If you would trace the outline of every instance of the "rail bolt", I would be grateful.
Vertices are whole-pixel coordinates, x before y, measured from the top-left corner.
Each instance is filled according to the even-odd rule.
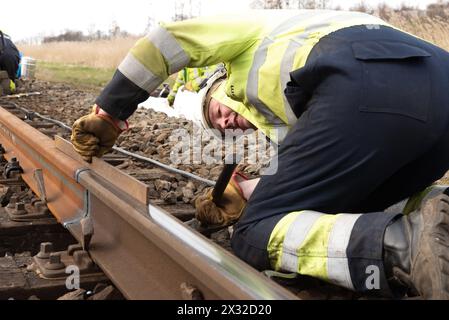
[[[37,212],[43,213],[48,211],[47,204],[40,200],[37,200],[32,203],[32,204],[34,208],[35,208]]]
[[[7,206],[5,207],[9,209],[14,209],[18,199],[17,195],[12,195]]]
[[[50,253],[49,260],[45,265],[45,268],[49,270],[57,270],[64,269],[65,267],[64,263],[62,263],[61,258],[61,254],[59,253]]]
[[[23,169],[20,166],[20,164],[15,157],[10,160],[10,162],[5,165],[4,176],[6,178],[11,178],[11,173],[23,173]]]
[[[25,203],[21,202],[19,202],[15,204],[15,210],[14,214],[17,215],[23,215],[27,214],[27,212],[25,208]]]
[[[48,259],[53,251],[53,243],[51,242],[45,242],[40,244],[40,251],[37,255],[38,258],[43,259]]]

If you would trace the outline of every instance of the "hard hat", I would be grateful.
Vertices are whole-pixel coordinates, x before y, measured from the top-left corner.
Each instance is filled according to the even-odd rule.
[[[226,70],[223,66],[223,68],[219,68],[208,78],[200,85],[201,88],[197,94],[197,100],[196,104],[193,109],[193,114],[194,122],[207,131],[213,134],[216,138],[222,139],[223,137],[221,133],[218,129],[215,129],[209,121],[208,112],[208,104],[209,104],[212,92],[225,80],[226,74]]]

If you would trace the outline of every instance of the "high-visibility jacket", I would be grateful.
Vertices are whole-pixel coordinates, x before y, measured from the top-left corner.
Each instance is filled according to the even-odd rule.
[[[227,97],[241,103],[236,103],[235,111],[244,116],[249,114],[253,115],[251,122],[270,136],[272,140],[280,142],[297,119],[284,96],[283,92],[289,79],[289,72],[304,66],[308,56],[315,44],[324,36],[332,32],[346,27],[358,25],[388,25],[380,19],[364,13],[326,10],[254,10],[248,13],[244,12],[161,24],[160,26],[138,41],[118,68],[117,79],[105,91],[98,101],[106,111],[123,116],[130,112],[117,112],[116,108],[126,108],[126,105],[110,106],[115,103],[107,98],[107,94],[114,93],[122,81],[121,75],[146,92],[153,92],[168,76],[181,70],[185,67],[198,67],[225,62],[228,73],[228,78],[225,90]],[[272,129],[276,129],[277,137],[269,133]]]
[[[190,85],[190,90],[197,92],[200,90],[200,86],[204,80],[211,76],[217,69],[218,65],[214,65],[209,67],[210,66],[199,68],[184,68],[183,70],[179,71],[176,79],[172,89],[168,97],[167,98],[171,104],[173,103],[176,95],[180,87]]]

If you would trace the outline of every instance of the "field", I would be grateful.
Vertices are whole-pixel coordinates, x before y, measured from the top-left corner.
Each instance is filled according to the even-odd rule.
[[[81,87],[103,87],[111,77],[115,69],[139,37],[122,37],[107,40],[100,40],[81,42],[56,42],[39,45],[19,45],[19,49],[27,56],[31,56],[38,60],[37,78],[41,80],[69,83]],[[378,7],[376,14],[396,27],[411,33],[436,44],[449,51],[449,21],[442,16],[430,16],[420,11],[412,10],[395,11],[387,7]],[[170,84],[173,79],[168,80]]]
[[[439,16],[433,17],[432,18],[426,15],[422,15],[415,11],[411,11],[409,12],[392,12],[386,17],[388,17],[387,21],[394,26],[435,44],[449,51],[449,21],[446,19]]]
[[[18,47],[26,56],[31,56],[39,60],[61,64],[81,65],[101,69],[115,69],[139,37],[129,37],[127,38],[116,38],[109,40],[100,40],[81,42],[59,42],[47,43],[40,45],[24,45]]]
[[[130,37],[126,38],[117,38],[109,40],[101,40],[85,42],[60,42],[48,43],[40,45],[19,45],[19,49],[23,52],[25,56],[30,56],[38,60],[37,64],[36,77],[41,80],[66,83],[70,83],[79,87],[96,88],[103,87],[111,78],[117,66],[138,38],[136,37]]]

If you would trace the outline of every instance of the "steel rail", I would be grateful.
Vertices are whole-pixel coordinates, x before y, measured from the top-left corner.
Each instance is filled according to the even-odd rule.
[[[93,223],[93,234],[88,251],[93,259],[123,294],[130,299],[178,299],[185,298],[184,287],[196,288],[204,299],[298,299],[295,295],[266,277],[233,255],[183,224],[165,211],[142,200],[146,186],[129,176],[122,173],[114,172],[115,168],[100,160],[90,165],[79,159],[73,150],[60,145],[63,140],[54,141],[0,107],[0,142],[6,151],[4,156],[8,161],[15,156],[23,170],[22,178],[37,195],[41,197],[39,185],[34,173],[38,169],[42,170],[48,208],[59,222],[66,226],[78,241],[82,241],[84,234],[80,221],[88,217]]]
[[[153,164],[166,170],[200,182],[205,184],[208,186],[214,186],[216,182],[196,175],[173,167],[165,164],[161,162],[126,150],[122,148],[117,146],[113,146],[113,150],[117,152],[133,158],[137,160]],[[70,132],[73,131],[71,127],[61,121],[50,118],[39,113],[34,111],[31,111],[25,108],[20,106],[15,103],[10,101],[2,102],[3,97],[0,97],[0,103],[10,105],[24,112],[27,116],[36,117],[46,121],[54,124]]]

